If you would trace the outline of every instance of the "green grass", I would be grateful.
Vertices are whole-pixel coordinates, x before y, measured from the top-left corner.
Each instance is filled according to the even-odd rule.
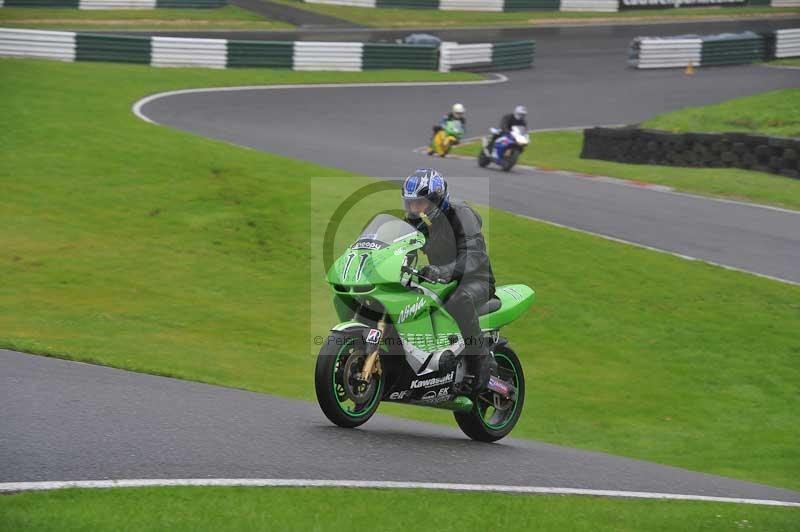
[[[800,57],[795,58],[788,58],[775,60],[770,62],[769,65],[780,66],[795,66],[800,67]]]
[[[628,22],[682,19],[689,18],[694,19],[727,17],[736,18],[770,14],[800,14],[800,8],[738,7],[639,10],[611,13],[541,11],[499,12],[444,11],[429,9],[362,8],[358,7],[311,4],[294,0],[275,0],[275,1],[314,12],[341,18],[358,24],[376,27],[402,27],[406,28],[433,27],[456,27],[501,25],[506,26],[529,26],[585,22],[624,21]]]
[[[563,131],[535,133],[531,135],[531,144],[520,158],[520,163],[550,169],[568,170],[573,172],[614,177],[670,186],[681,191],[751,201],[796,209],[800,209],[800,181],[783,176],[734,168],[710,168],[706,169],[648,165],[625,164],[606,161],[580,158],[583,140],[583,132]],[[478,143],[468,143],[455,148],[454,153],[463,155],[476,156]]]
[[[81,10],[74,8],[29,8],[7,7],[0,9],[0,25],[7,27],[24,28],[53,29],[67,28],[72,29],[252,29],[272,29],[291,28],[291,24],[269,20],[255,13],[233,6],[226,6],[221,8],[209,9],[175,9],[129,10]]]
[[[643,127],[665,130],[673,132],[740,132],[789,137],[800,137],[800,88],[795,88],[769,92],[730,100],[718,104],[699,107],[692,107],[656,116],[642,123]]]
[[[4,199],[0,222],[0,346],[305,399],[313,400],[314,335],[324,334],[334,321],[328,290],[312,257],[323,229],[318,223],[357,185],[372,182],[340,171],[242,148],[138,121],[130,112],[130,104],[145,94],[185,87],[283,82],[409,78],[409,73],[334,74],[281,71],[217,71],[3,59],[0,109],[7,125],[0,134],[0,185]],[[530,221],[501,211],[482,209],[498,282],[522,282],[536,287],[539,297],[530,314],[506,330],[528,369],[528,400],[515,435],[629,456],[793,488],[800,487],[798,400],[800,340],[800,288],[624,245]],[[395,191],[360,205],[347,219],[336,250],[377,207],[398,206]],[[381,411],[452,425],[449,413],[384,404]],[[415,78],[448,79],[437,73],[417,73]]]
[[[83,530],[104,531],[221,531],[260,530],[336,531],[352,529],[357,523],[368,522],[378,531],[404,531],[421,528],[442,531],[503,530],[546,530],[638,532],[643,531],[725,531],[747,529],[776,532],[796,530],[800,511],[796,508],[770,507],[700,502],[632,500],[554,496],[526,496],[490,493],[464,493],[412,490],[339,489],[323,488],[182,488],[142,488],[103,490],[68,489],[60,491],[16,494],[0,497],[0,511],[8,530],[64,531]]]

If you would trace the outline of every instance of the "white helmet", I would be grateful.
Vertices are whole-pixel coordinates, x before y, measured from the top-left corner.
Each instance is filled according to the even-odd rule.
[[[527,114],[527,110],[525,106],[521,105],[517,105],[514,109],[514,110],[513,114],[516,119],[520,119],[524,118]]]
[[[465,107],[460,103],[456,103],[452,106],[451,111],[454,116],[458,118],[463,118],[463,117],[465,113]]]

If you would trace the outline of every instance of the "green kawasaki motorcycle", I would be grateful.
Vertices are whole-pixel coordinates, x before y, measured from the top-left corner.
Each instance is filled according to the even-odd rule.
[[[416,269],[418,251],[425,242],[424,235],[404,221],[386,214],[380,214],[368,225],[356,241],[330,268],[327,278],[335,293],[334,304],[341,320],[321,347],[316,363],[315,385],[318,402],[325,415],[336,425],[352,428],[365,423],[376,411],[381,402],[385,401],[453,410],[456,423],[470,438],[481,441],[496,441],[510,433],[520,416],[525,399],[525,379],[519,358],[500,334],[500,329],[520,317],[533,303],[534,291],[524,284],[497,286],[495,297],[479,309],[481,327],[499,368],[490,377],[488,389],[476,395],[466,391],[475,376],[468,374],[464,352],[465,342],[455,321],[443,307],[443,301],[457,287],[457,282],[442,284],[422,277]]]

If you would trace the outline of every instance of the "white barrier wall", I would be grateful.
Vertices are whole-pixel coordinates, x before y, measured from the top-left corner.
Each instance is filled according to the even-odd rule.
[[[31,57],[53,59],[65,61],[75,61],[76,34],[72,32],[44,31],[0,28],[0,56],[21,57]]]
[[[451,10],[474,11],[494,11],[501,12],[504,8],[504,0],[440,0],[439,7],[440,10]]]
[[[295,70],[326,70],[349,71],[362,71],[362,59],[363,43],[316,42],[308,41],[294,41],[293,63]]]
[[[796,7],[800,6],[800,0],[771,0],[771,7]]]
[[[195,39],[164,37],[152,37],[151,65],[161,67],[197,67],[226,68],[227,60],[227,39]]]
[[[80,0],[79,8],[84,10],[101,9],[152,9],[156,8],[156,0]]]
[[[439,70],[443,72],[448,72],[460,66],[484,64],[491,64],[492,60],[492,44],[460,44],[453,42],[443,42],[440,47],[440,66]]]
[[[639,44],[638,61],[635,66],[640,69],[651,68],[685,67],[691,63],[697,67],[701,63],[702,39],[697,38],[689,39],[642,39]]]
[[[325,4],[340,5],[360,7],[368,7],[372,8],[376,7],[376,0],[303,0],[308,3]]]
[[[560,11],[573,12],[584,12],[588,11],[593,12],[617,12],[619,9],[619,5],[617,0],[561,0]]]
[[[796,29],[786,29],[776,31],[775,48],[775,58],[797,57],[800,56],[800,28]]]
[[[641,6],[654,6],[675,7],[695,5],[702,5],[725,4],[739,3],[744,4],[746,0],[622,0],[623,5],[632,7]]]
[[[242,41],[222,39],[201,39],[166,37],[140,37],[68,32],[0,28],[0,56],[49,58],[67,61],[101,61],[146,64],[157,67],[195,67],[218,68],[255,67],[302,70],[357,71],[365,69],[382,69],[397,68],[433,70],[439,68],[444,71],[460,67],[486,71],[511,70],[533,67],[535,52],[535,42],[530,40],[475,44],[444,43],[442,47],[398,44],[348,42],[264,41]]]

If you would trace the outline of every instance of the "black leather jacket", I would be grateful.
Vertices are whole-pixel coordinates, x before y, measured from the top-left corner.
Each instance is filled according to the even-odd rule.
[[[420,220],[405,220],[423,233],[427,240],[422,250],[427,256],[430,264],[440,266],[443,278],[462,281],[477,280],[495,284],[495,280],[481,230],[482,220],[479,214],[463,201],[453,201],[448,208],[432,220],[432,224],[429,228]]]
[[[517,119],[512,113],[505,115],[501,118],[499,129],[504,132],[510,131],[513,126],[522,126],[527,128],[527,123],[525,118]]]

